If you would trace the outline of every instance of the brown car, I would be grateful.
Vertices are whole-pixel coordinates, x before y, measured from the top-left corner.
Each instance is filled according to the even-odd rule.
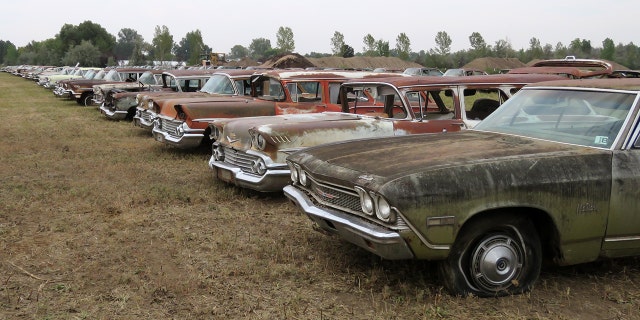
[[[218,118],[234,118],[271,115],[296,114],[309,114],[327,111],[340,111],[338,92],[341,84],[350,79],[377,78],[388,76],[390,74],[354,71],[322,71],[280,70],[254,74],[250,79],[252,97],[215,97],[208,99],[199,98],[185,99],[173,99],[156,106],[158,115],[152,132],[157,141],[181,148],[194,148],[199,146],[204,142],[209,142],[209,134],[208,120]]]

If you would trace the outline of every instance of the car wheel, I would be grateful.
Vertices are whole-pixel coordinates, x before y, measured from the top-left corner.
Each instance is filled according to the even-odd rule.
[[[450,251],[449,257],[440,264],[440,274],[445,286],[452,294],[465,296],[471,294],[481,297],[489,297],[511,295],[529,291],[538,277],[540,272],[542,259],[542,251],[539,236],[530,220],[525,217],[500,214],[479,220],[464,228]]]
[[[93,94],[85,94],[83,100],[83,105],[85,106],[89,106],[93,105],[93,100],[92,102],[93,96]]]

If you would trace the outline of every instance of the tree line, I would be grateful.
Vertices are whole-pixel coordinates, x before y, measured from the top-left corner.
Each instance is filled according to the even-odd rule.
[[[202,39],[202,33],[198,29],[187,33],[179,42],[175,41],[167,26],[156,26],[152,41],[148,43],[136,30],[129,28],[122,28],[118,33],[117,37],[109,33],[100,25],[86,20],[78,25],[65,24],[53,38],[42,41],[32,41],[23,47],[18,48],[9,41],[0,40],[0,63],[7,65],[29,64],[34,65],[74,65],[78,63],[84,66],[115,66],[120,61],[128,61],[128,65],[149,65],[154,62],[178,61],[190,65],[199,65],[203,55],[212,52],[212,48],[205,44]],[[627,44],[617,43],[608,37],[604,40],[601,47],[593,46],[590,40],[575,38],[566,45],[561,42],[554,44],[543,44],[535,37],[530,39],[528,48],[514,49],[508,40],[501,39],[492,44],[487,43],[479,32],[473,32],[469,37],[469,48],[451,53],[452,40],[446,31],[438,31],[434,39],[437,47],[426,50],[412,51],[410,38],[404,33],[400,33],[395,40],[395,47],[391,47],[388,40],[374,38],[370,33],[363,36],[361,52],[346,42],[341,32],[335,31],[330,41],[331,53],[311,52],[305,56],[312,57],[339,56],[343,57],[364,56],[392,56],[426,66],[444,69],[462,66],[479,57],[516,58],[523,62],[539,59],[563,58],[570,55],[580,58],[600,58],[619,63],[631,69],[640,69],[640,48],[631,42]],[[254,38],[248,46],[234,45],[227,54],[230,59],[250,58],[256,61],[263,61],[279,54],[295,52],[295,43],[293,31],[288,27],[281,26],[276,33],[276,46],[272,47],[271,41],[266,38]]]

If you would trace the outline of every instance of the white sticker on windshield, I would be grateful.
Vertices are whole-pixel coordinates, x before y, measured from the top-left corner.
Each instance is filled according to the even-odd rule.
[[[594,140],[594,144],[603,145],[607,145],[609,137],[607,136],[596,136]]]

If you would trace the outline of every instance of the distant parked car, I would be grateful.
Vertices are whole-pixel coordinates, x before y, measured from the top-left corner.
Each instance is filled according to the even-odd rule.
[[[436,68],[414,67],[410,68],[405,69],[403,73],[407,75],[416,76],[442,76],[443,72]]]
[[[126,91],[122,88],[113,89],[108,91],[106,99],[99,109],[107,118],[115,120],[132,120],[135,116],[138,105],[137,97],[143,95],[154,105],[153,98],[161,102],[163,98],[192,97],[208,97],[220,95],[243,95],[248,94],[249,90],[244,89],[249,86],[248,82],[249,76],[254,72],[243,70],[227,70],[219,69],[214,72],[183,74],[177,77],[175,73],[168,71],[163,73],[159,85],[148,85],[138,91]],[[171,82],[182,81],[186,83],[191,82],[200,84],[207,77],[207,79],[197,92],[182,92],[182,86],[171,85]],[[152,116],[155,120],[154,110],[149,110],[145,109],[144,114],[148,115],[151,128],[153,124]]]
[[[205,97],[210,94],[200,91],[214,73],[220,72],[220,70],[210,69],[188,69],[186,70],[167,70],[162,73],[162,87],[157,91],[137,92],[135,96],[136,109],[133,118],[134,125],[142,128],[150,132],[153,128],[154,122],[157,116],[156,110],[157,103],[153,101],[160,101],[169,97],[175,98],[180,97],[190,97],[201,96]],[[123,105],[118,105],[120,111],[127,107],[128,101]],[[110,117],[109,112],[106,108],[103,108],[104,114]],[[127,92],[119,95],[130,96]],[[116,100],[123,97],[119,96]],[[115,112],[115,109],[110,110]]]
[[[145,70],[136,81],[110,82],[102,84],[94,84],[92,89],[93,91],[93,104],[100,106],[105,102],[105,97],[121,92],[130,92],[151,91],[162,86],[162,74],[163,70],[159,69]]]
[[[455,69],[448,69],[444,72],[443,76],[473,76],[482,75],[486,75],[488,74],[484,71],[476,69],[471,69],[457,68]]]
[[[86,106],[93,105],[94,85],[103,84],[138,83],[141,76],[148,71],[146,68],[127,68],[114,68],[106,71],[108,71],[103,78],[86,80],[81,81],[79,80],[70,81],[61,85],[59,92],[59,96],[67,96],[71,99],[75,100],[78,104]]]
[[[594,59],[577,59],[571,55],[563,59],[540,60],[527,67],[522,67],[509,70],[508,73],[513,74],[533,73],[546,74],[555,74],[564,76],[571,79],[597,78],[608,77],[613,73],[613,68],[610,63],[602,60]]]
[[[284,188],[285,193],[313,222],[319,229],[342,238],[385,259],[422,259],[440,261],[440,274],[445,287],[453,294],[487,297],[517,294],[530,290],[538,278],[543,261],[566,265],[640,254],[640,224],[638,218],[640,203],[640,132],[640,79],[610,79],[561,80],[527,85],[473,129],[456,132],[358,140],[323,145],[302,150],[288,157],[293,184]]]
[[[56,89],[58,82],[64,80],[72,79],[89,78],[93,78],[88,76],[84,77],[88,73],[92,73],[94,74],[102,70],[102,68],[88,67],[79,67],[81,68],[76,67],[71,70],[67,73],[55,74],[47,76],[43,79],[42,87],[52,90]]]

